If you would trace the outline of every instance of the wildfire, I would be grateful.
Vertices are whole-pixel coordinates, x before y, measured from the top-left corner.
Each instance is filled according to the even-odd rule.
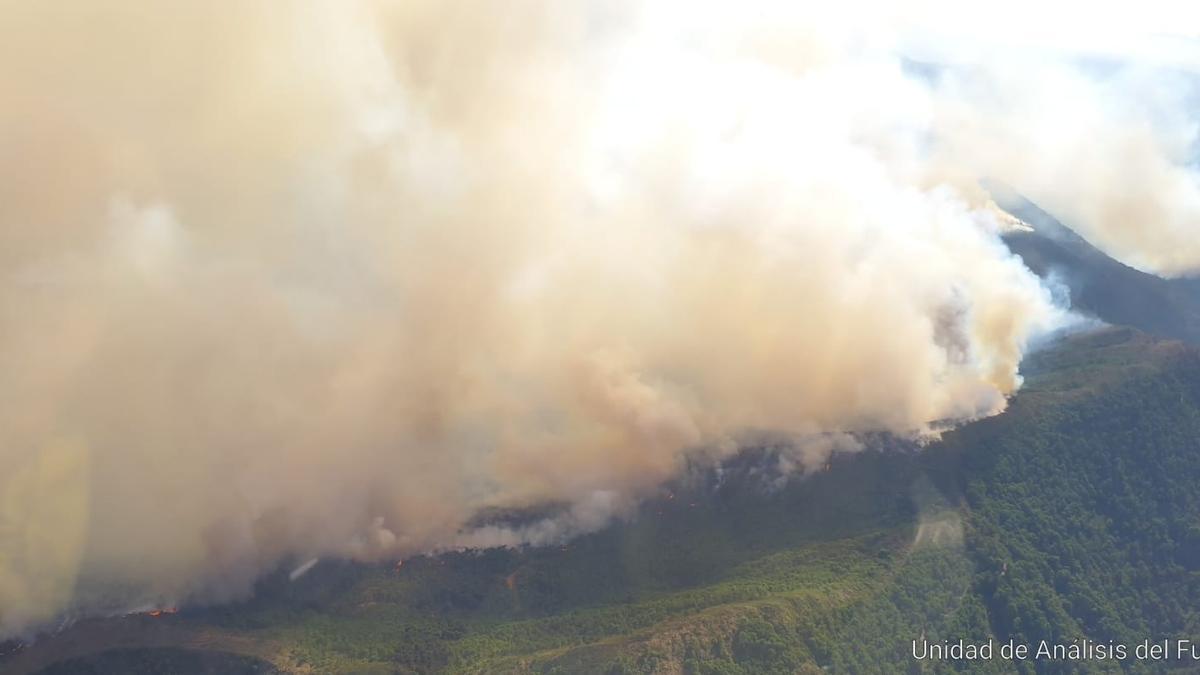
[[[151,617],[159,617],[165,614],[167,615],[174,614],[178,613],[178,608],[174,607],[166,608],[157,609],[146,612],[147,615]]]

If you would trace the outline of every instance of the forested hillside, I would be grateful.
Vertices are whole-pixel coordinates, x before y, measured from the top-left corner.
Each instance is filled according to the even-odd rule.
[[[14,673],[75,656],[53,672],[79,672],[118,659],[124,672],[151,672],[169,655],[177,672],[192,672],[171,647],[246,655],[245,672],[261,672],[265,665],[291,672],[684,672],[689,673],[922,672],[1072,672],[1123,668],[1151,672],[1170,664],[1125,662],[913,662],[911,640],[1125,641],[1182,636],[1199,639],[1200,577],[1200,413],[1200,357],[1194,349],[1122,328],[1076,337],[1029,360],[1027,386],[1006,414],[968,426],[921,450],[899,444],[836,458],[828,468],[779,486],[773,449],[751,449],[718,471],[697,469],[664,490],[632,520],[557,547],[458,553],[375,567],[326,561],[294,583],[283,572],[263,582],[253,602],[154,618],[143,616],[85,623],[7,659]]]
[[[1070,347],[1045,354],[1037,365],[1045,368],[1007,414],[963,429],[937,450],[961,456],[958,480],[969,514],[968,544],[976,565],[975,590],[988,609],[991,628],[1000,639],[1036,644],[1040,639],[1063,644],[1085,640],[1133,645],[1145,639],[1200,638],[1197,621],[1200,602],[1200,495],[1195,488],[1200,480],[1200,361],[1194,348],[1153,342],[1130,331],[1113,331],[1071,342]],[[1152,672],[1170,664],[1129,662],[1125,668]],[[1085,662],[1088,672],[1118,667],[1111,662]],[[1043,664],[1042,672],[1071,671],[1072,664]]]

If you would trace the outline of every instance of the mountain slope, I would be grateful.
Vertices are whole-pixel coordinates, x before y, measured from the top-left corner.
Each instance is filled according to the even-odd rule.
[[[976,591],[988,609],[991,626],[997,637],[1033,644],[1043,640],[1064,644],[1083,639],[1133,645],[1144,639],[1195,638],[1200,634],[1200,497],[1195,488],[1200,479],[1200,352],[1175,343],[1156,342],[1130,331],[1118,330],[1074,339],[1042,360],[1043,371],[1006,414],[963,429],[947,438],[929,460],[948,452],[960,457],[958,487],[970,512],[968,541],[976,567]],[[1044,664],[1038,672],[1097,671],[1113,664],[1104,662],[1068,663]],[[1163,665],[1131,662],[1126,667],[1153,673]],[[1099,377],[1080,377],[1080,368]]]
[[[287,672],[656,672],[695,673],[894,672],[915,666],[909,653],[912,639],[1133,640],[1179,636],[1197,638],[1200,558],[1200,446],[1200,354],[1194,349],[1122,328],[1072,338],[1030,360],[1028,385],[1006,414],[965,427],[923,451],[870,451],[836,459],[828,469],[775,489],[770,449],[750,451],[718,472],[694,471],[647,504],[637,518],[557,548],[488,551],[409,560],[400,568],[324,562],[293,584],[282,573],[263,582],[255,599],[240,605],[155,618],[140,616],[84,623],[1,662],[8,672],[28,672],[72,656],[74,672],[103,672],[103,645],[136,648],[146,635],[176,636],[178,646],[253,656]],[[923,664],[924,671],[1010,672],[1032,663]],[[122,671],[138,672],[137,649],[124,650]],[[1080,664],[1042,663],[1040,672],[1069,672]],[[144,654],[150,664],[171,641],[163,638]],[[1117,665],[1088,662],[1089,672]]]
[[[1200,343],[1200,279],[1164,279],[1126,266],[1109,257],[1029,201],[1013,196],[1005,204],[1008,211],[1035,228],[1032,232],[1016,231],[1004,236],[1005,243],[1037,274],[1069,289],[1072,308],[1096,317],[1109,324],[1129,326],[1156,335]]]
[[[31,646],[0,646],[0,671],[68,673],[211,671],[213,663],[250,672],[676,673],[917,672],[1154,672],[1184,664],[1126,661],[915,662],[910,653],[913,639],[1075,644],[1085,640],[1132,645],[1143,639],[1200,638],[1200,443],[1200,350],[1146,333],[1200,343],[1200,281],[1162,280],[1116,263],[1028,202],[1008,208],[1037,229],[1005,237],[1033,270],[1067,285],[1075,308],[1122,327],[1070,337],[1025,359],[1026,385],[1005,414],[961,428],[925,449],[875,437],[866,452],[836,457],[824,471],[782,482],[775,448],[750,448],[717,470],[696,468],[646,503],[634,519],[557,547],[458,553],[407,560],[402,567],[324,561],[294,583],[283,570],[262,582],[252,601],[154,618],[142,615],[84,622]]]

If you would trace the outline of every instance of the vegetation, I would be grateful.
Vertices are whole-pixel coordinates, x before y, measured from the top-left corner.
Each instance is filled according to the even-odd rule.
[[[839,457],[825,470],[779,486],[770,448],[747,452],[716,473],[697,469],[646,504],[637,518],[559,547],[469,552],[405,561],[401,568],[324,561],[294,584],[282,573],[263,582],[254,600],[239,605],[162,617],[185,632],[203,633],[215,649],[237,652],[239,644],[275,645],[274,666],[289,672],[624,673],[677,672],[698,674],[960,672],[1155,672],[1184,663],[1123,661],[914,661],[910,652],[913,639],[1073,643],[1084,639],[1133,645],[1145,639],[1200,636],[1200,366],[1196,350],[1126,330],[1109,330],[1071,340],[1028,360],[1029,382],[1007,413],[963,428],[920,452],[894,448]],[[66,662],[50,672],[106,672],[98,661]],[[143,672],[164,658],[162,652],[147,651]],[[105,652],[95,659],[134,659],[137,654]]]
[[[1063,643],[1084,639],[1133,645],[1146,638],[1196,638],[1200,595],[1200,477],[1200,356],[1177,345],[1159,345],[1161,360],[1156,368],[1124,368],[1127,378],[1115,386],[1061,403],[1068,390],[1056,389],[1052,378],[1016,400],[1010,414],[965,429],[948,442],[964,457],[960,480],[971,514],[971,548],[977,564],[977,590],[989,609],[992,627],[999,636],[1032,643],[1042,639]],[[1129,343],[1092,349],[1116,358],[1141,340],[1126,330],[1107,335],[1128,336]],[[1042,672],[1071,671],[1075,666],[1067,662],[1043,668]]]
[[[46,675],[108,675],[116,672],[125,675],[161,675],[169,673],[219,673],[223,675],[266,675],[280,672],[268,663],[248,657],[209,651],[169,648],[148,648],[144,649],[112,649],[90,657],[64,660],[41,671]]]

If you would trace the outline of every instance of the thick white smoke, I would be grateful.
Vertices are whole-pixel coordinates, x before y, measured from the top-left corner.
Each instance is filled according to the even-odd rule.
[[[905,59],[911,19],[834,17],[755,2],[721,10],[693,3],[328,1],[304,3],[0,2],[0,361],[0,635],[62,615],[231,598],[281,562],[334,554],[370,559],[450,546],[540,543],[598,525],[678,470],[690,453],[720,457],[748,429],[827,439],[870,429],[914,436],[1004,409],[1027,340],[1064,320],[1045,290],[996,238],[1003,225],[976,180],[993,176],[1063,212],[1081,231],[1126,260],[1170,274],[1198,269],[1196,175],[1188,162],[1195,132],[1172,95],[1118,106],[1124,95],[1162,81],[1133,70],[1102,77],[1055,55],[1052,67],[988,57],[929,74]],[[516,530],[466,528],[482,508],[570,502],[568,517]]]

